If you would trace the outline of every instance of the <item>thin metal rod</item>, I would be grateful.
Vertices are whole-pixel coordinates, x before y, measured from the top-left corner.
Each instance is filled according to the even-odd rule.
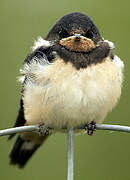
[[[33,125],[31,126],[24,126],[12,128],[1,130],[0,131],[0,136],[9,135],[10,135],[14,133],[28,132],[33,131],[37,131],[39,130],[39,126],[37,125]],[[130,126],[113,125],[107,124],[96,124],[96,130],[104,130],[117,131],[130,133]],[[77,129],[86,129],[86,127],[87,126],[83,125],[79,127],[74,128]],[[53,128],[51,127],[48,128],[51,130],[53,130]],[[62,128],[65,129],[67,128]]]
[[[30,126],[24,126],[12,128],[1,130],[0,131],[0,136],[9,135],[16,133],[26,132],[35,131],[33,130],[38,130],[38,126],[34,125]]]
[[[99,130],[106,130],[115,131],[126,132],[130,133],[130,126],[125,126],[117,125],[103,124],[96,124],[96,129]]]
[[[74,149],[73,140],[73,129],[72,129],[68,131],[68,175],[67,180],[73,180],[74,178],[74,151],[73,147]]]

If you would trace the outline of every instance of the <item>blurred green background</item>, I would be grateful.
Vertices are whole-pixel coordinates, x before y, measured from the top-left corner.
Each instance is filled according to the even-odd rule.
[[[14,123],[19,106],[20,92],[20,86],[17,82],[17,78],[24,59],[29,52],[34,40],[40,35],[44,37],[55,22],[62,16],[70,12],[77,11],[87,13],[94,21],[99,28],[104,38],[113,41],[116,46],[116,53],[125,63],[124,81],[121,99],[115,109],[105,118],[105,123],[115,124],[130,125],[130,103],[129,99],[130,85],[130,71],[129,73],[130,65],[130,8],[130,0],[111,0],[107,1],[103,0],[82,0],[78,1],[74,0],[56,0],[52,1],[46,0],[0,0],[0,129],[11,127]],[[130,180],[130,134],[126,133],[97,131],[92,138],[90,137],[84,134],[84,135],[75,136],[74,144],[75,146],[75,162],[74,166],[75,170],[75,180],[87,179],[96,180]],[[57,133],[49,138],[47,142],[43,146],[30,161],[27,165],[24,170],[20,170],[16,167],[10,166],[8,155],[14,140],[8,142],[5,136],[0,138],[0,179],[21,180],[28,179],[35,180],[52,179],[56,180],[67,179],[67,135],[65,134]]]

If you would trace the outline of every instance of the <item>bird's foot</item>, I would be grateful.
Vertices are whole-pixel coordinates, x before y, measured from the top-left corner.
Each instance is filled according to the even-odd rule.
[[[97,122],[93,121],[92,122],[85,124],[85,130],[87,131],[88,135],[92,136],[94,131],[96,131],[96,123]]]
[[[39,128],[38,131],[39,136],[42,136],[49,135],[49,126],[46,125],[42,123],[40,123],[38,127]]]

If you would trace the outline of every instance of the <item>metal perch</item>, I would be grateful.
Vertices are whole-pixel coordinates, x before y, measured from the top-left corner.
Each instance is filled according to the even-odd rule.
[[[68,131],[68,175],[67,180],[73,180],[74,178],[74,157],[73,142],[73,129],[72,129]]]
[[[33,125],[31,126],[24,126],[12,128],[1,130],[0,131],[0,136],[9,135],[15,133],[27,132],[34,131],[38,131],[39,127],[38,125]],[[115,131],[126,132],[130,133],[130,127],[128,126],[115,125],[101,124],[96,124],[96,130],[106,130]],[[84,129],[87,127],[83,125],[81,126],[74,129]],[[52,129],[54,128],[49,128]]]
[[[83,125],[79,127],[77,127],[73,129],[68,130],[68,175],[67,180],[73,180],[74,178],[74,159],[73,155],[74,157],[73,142],[73,133],[75,129],[86,129],[86,127],[87,126]],[[31,126],[24,126],[12,128],[1,130],[0,131],[0,136],[9,135],[11,134],[24,132],[37,131],[39,130],[39,126],[37,125],[33,125]],[[130,127],[128,126],[115,125],[101,124],[96,124],[96,130],[106,130],[115,131],[126,132],[130,133]],[[54,128],[50,127],[48,127],[52,130]],[[62,128],[65,129],[67,128]]]

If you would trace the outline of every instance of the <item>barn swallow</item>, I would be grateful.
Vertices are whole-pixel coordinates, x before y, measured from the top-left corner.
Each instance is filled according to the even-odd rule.
[[[26,125],[38,125],[42,124],[60,131],[64,126],[68,129],[76,127],[86,123],[90,123],[93,121],[101,124],[109,111],[115,106],[120,97],[123,77],[123,62],[114,53],[115,48],[113,43],[103,39],[93,21],[86,14],[75,12],[63,16],[52,28],[47,35],[45,39],[40,38],[35,42],[31,52],[24,61],[24,66],[21,71],[22,75],[20,79],[22,86],[22,94],[19,112],[16,120],[15,127]],[[17,165],[22,169],[34,153],[43,143],[53,131],[50,133],[45,133],[41,136],[36,132],[26,132],[19,134],[10,153],[10,164]],[[12,134],[9,139],[13,138]]]

